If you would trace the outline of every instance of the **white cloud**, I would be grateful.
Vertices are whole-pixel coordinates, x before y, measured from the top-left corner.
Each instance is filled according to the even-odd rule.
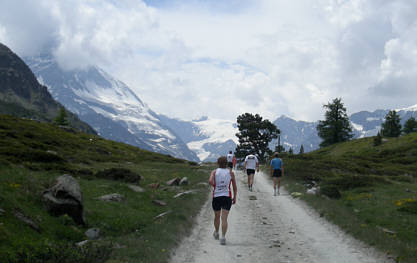
[[[97,64],[128,84],[142,100],[158,113],[189,119],[207,115],[217,118],[235,119],[236,115],[246,112],[259,113],[263,116],[272,119],[284,114],[303,120],[317,120],[323,116],[322,105],[337,97],[342,97],[349,112],[382,108],[400,108],[416,104],[417,62],[417,1],[367,0],[319,0],[203,1],[199,0],[179,1],[146,1],[132,0],[114,1],[90,0],[58,1],[53,0],[23,1],[4,0],[0,5],[0,40],[23,56],[34,53],[44,46],[53,43],[57,45],[54,53],[64,68],[82,67]],[[398,96],[390,96],[394,89]]]

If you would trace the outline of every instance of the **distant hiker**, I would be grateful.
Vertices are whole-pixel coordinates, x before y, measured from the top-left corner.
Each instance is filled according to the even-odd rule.
[[[244,166],[244,170],[245,168],[248,176],[248,185],[249,191],[252,191],[254,177],[255,173],[255,168],[258,173],[259,171],[259,162],[256,156],[252,154],[250,154],[245,157]]]
[[[224,156],[218,158],[218,166],[220,167],[210,173],[209,184],[213,186],[213,194],[212,207],[214,211],[214,224],[215,230],[213,234],[214,237],[217,241],[219,238],[219,232],[220,220],[221,218],[222,232],[222,236],[220,239],[220,244],[225,246],[226,242],[225,236],[227,231],[227,220],[230,209],[232,205],[236,203],[237,187],[234,173],[229,169],[227,167],[227,158]],[[230,187],[230,184],[232,184],[233,190],[233,198]]]
[[[232,160],[233,170],[237,170],[236,169],[237,160],[235,156],[234,155]]]
[[[280,194],[279,190],[280,186],[280,180],[283,175],[284,177],[284,170],[283,161],[279,158],[278,157],[278,153],[276,153],[275,152],[274,157],[270,162],[270,176],[274,178],[273,179],[274,185],[273,184],[274,190],[274,196],[278,195]],[[278,189],[277,191],[276,187],[278,181]]]
[[[233,155],[232,151],[228,151],[230,152],[228,153],[226,159],[227,157],[227,167],[231,169],[233,168],[233,159],[234,155]]]

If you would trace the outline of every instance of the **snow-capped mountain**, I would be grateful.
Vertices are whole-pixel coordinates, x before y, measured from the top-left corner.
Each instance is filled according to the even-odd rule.
[[[170,118],[166,116],[160,115],[161,120],[168,126],[175,131],[184,142],[188,144],[186,145],[197,154],[201,161],[216,161],[219,156],[226,155],[230,150],[234,151],[238,142],[237,138],[235,135],[238,131],[236,123],[227,120],[213,119],[207,117],[203,117],[197,120],[187,121]]]
[[[320,137],[318,137],[316,127],[319,122],[313,122],[297,121],[293,119],[283,115],[272,122],[281,130],[280,144],[284,146],[286,150],[293,149],[294,153],[298,153],[301,146],[303,144],[304,151],[307,152],[314,150],[318,148],[321,141]],[[270,145],[270,149],[274,149],[277,144],[277,140],[273,140]]]
[[[299,148],[303,145],[305,153],[319,148],[321,140],[317,133],[316,127],[319,122],[312,122],[296,121],[286,116],[282,116],[273,122],[281,131],[281,144],[288,150],[291,146],[296,154],[299,152]],[[352,114],[349,118],[353,129],[354,138],[360,138],[374,136],[380,131],[382,123],[385,121],[385,117],[390,110],[376,110],[372,112],[364,111]],[[417,118],[417,105],[415,105],[410,107],[396,110],[401,119],[402,126],[411,117]],[[275,146],[277,142],[273,141],[271,146]]]
[[[47,87],[53,97],[71,111],[77,114],[79,118],[92,126],[101,136],[105,138],[130,144],[145,149],[188,160],[199,161],[197,155],[189,149],[181,139],[168,127],[164,125],[156,114],[131,91],[127,85],[115,79],[98,67],[93,67],[83,70],[62,71],[51,55],[42,55],[24,59],[37,77],[39,82]]]

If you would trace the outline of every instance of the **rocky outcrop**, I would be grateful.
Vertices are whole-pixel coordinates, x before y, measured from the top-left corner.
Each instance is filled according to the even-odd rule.
[[[82,192],[80,186],[76,180],[70,175],[64,175],[57,178],[56,184],[49,189],[43,193],[43,200],[45,205],[48,212],[56,216],[59,216],[65,214],[69,215],[77,224],[85,225],[86,224],[83,212]]]

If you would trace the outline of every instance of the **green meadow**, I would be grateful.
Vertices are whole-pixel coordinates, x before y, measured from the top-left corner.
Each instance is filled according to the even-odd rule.
[[[289,191],[302,193],[300,198],[316,209],[319,214],[339,226],[348,233],[383,252],[398,262],[416,262],[417,258],[417,132],[396,138],[385,138],[380,146],[373,146],[373,138],[365,138],[337,144],[305,154],[284,156],[285,172],[284,184]],[[306,190],[314,185],[320,187],[320,193],[315,195],[307,194]]]
[[[191,225],[200,208],[207,198],[208,188],[207,184],[210,167],[143,150],[122,143],[106,140],[97,136],[59,128],[54,125],[0,115],[0,262],[164,262],[169,258],[169,253],[190,230]],[[54,217],[46,212],[42,199],[42,193],[53,185],[57,177],[64,174],[70,174],[76,178],[82,188],[86,226],[77,225],[69,216]],[[80,248],[75,244],[87,239],[84,233],[88,228],[100,228],[100,236],[99,240],[92,240]],[[123,202],[107,202],[96,199],[110,193],[118,193],[124,196]],[[166,181],[175,178],[187,177],[190,184],[183,186],[167,186]],[[16,213],[22,214],[36,224],[40,229],[36,230],[17,218]],[[134,192],[128,185],[140,186],[145,192]],[[173,196],[188,190],[194,190],[177,198]],[[166,205],[154,204],[155,200],[163,201]],[[117,169],[125,172],[120,174],[114,173]],[[157,188],[151,186],[159,183]]]

